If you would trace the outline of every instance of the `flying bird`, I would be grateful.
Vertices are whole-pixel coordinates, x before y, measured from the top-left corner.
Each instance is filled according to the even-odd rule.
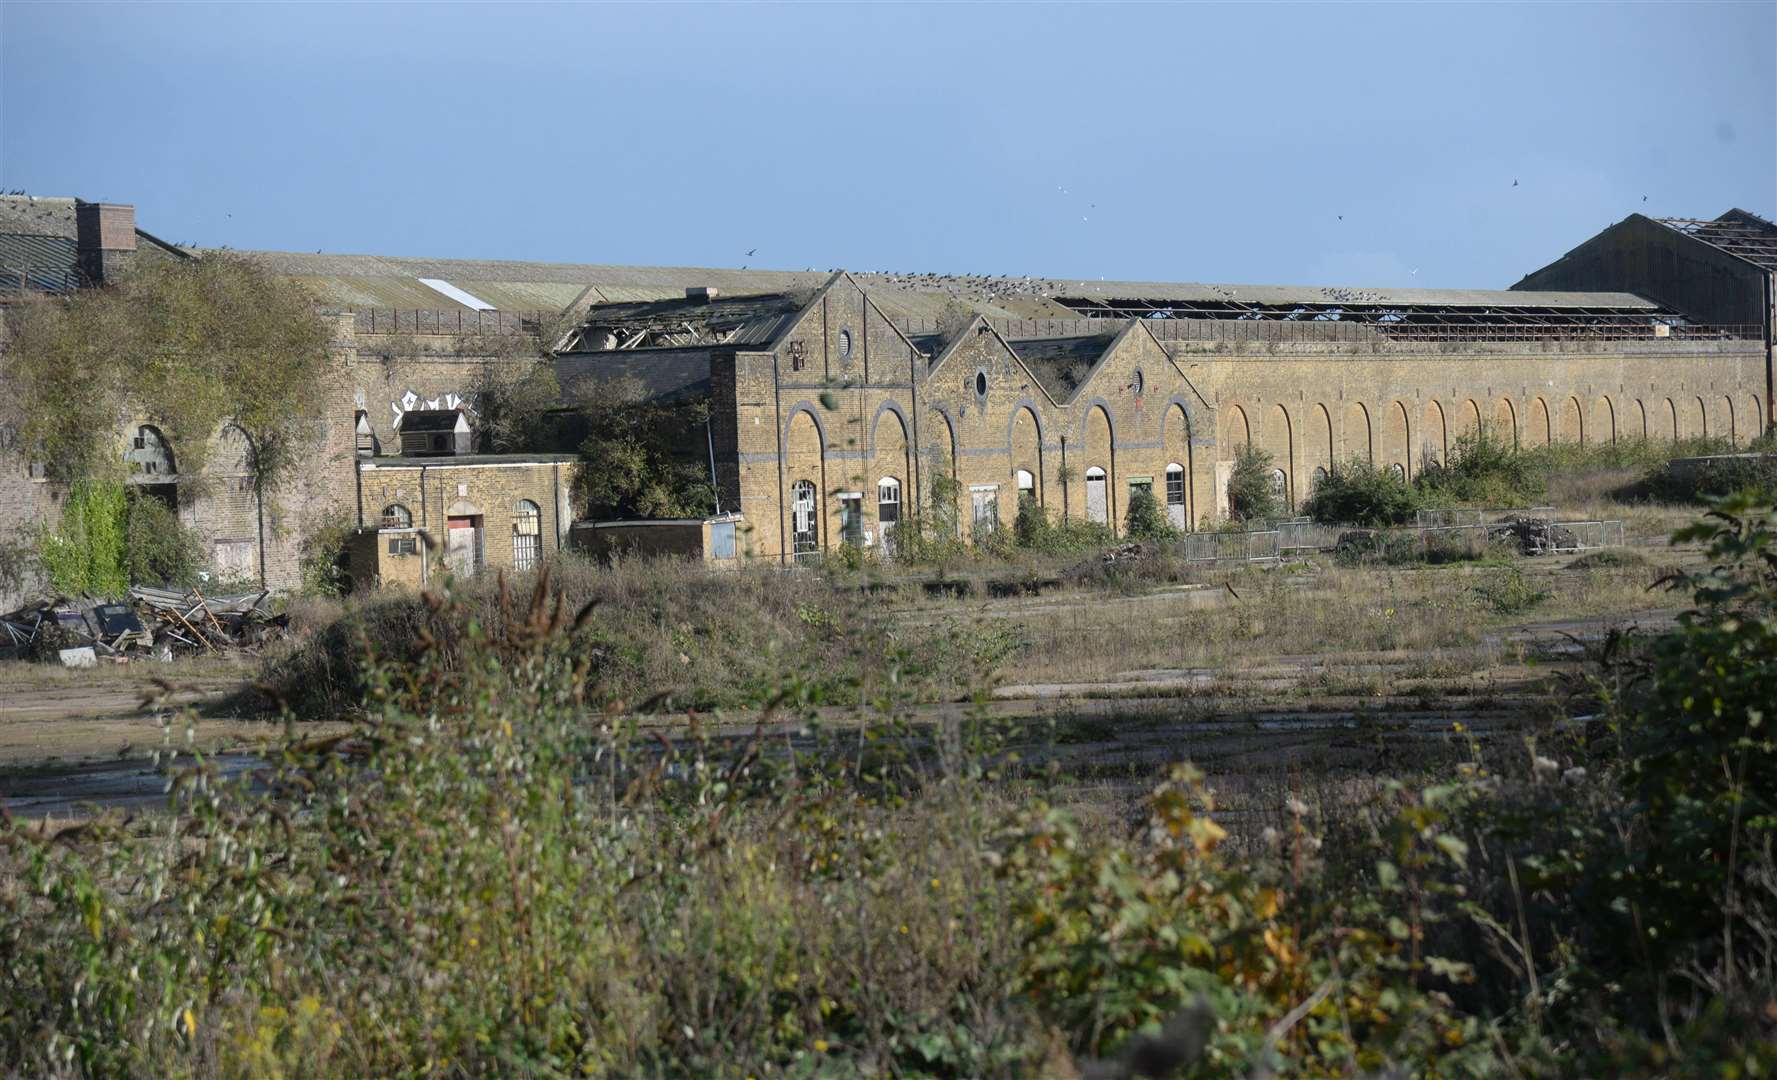
[[[1512,185],[1515,188],[1519,186],[1519,181],[1515,178]]]
[[[755,247],[744,254],[748,257],[751,257],[755,254],[757,249]]]

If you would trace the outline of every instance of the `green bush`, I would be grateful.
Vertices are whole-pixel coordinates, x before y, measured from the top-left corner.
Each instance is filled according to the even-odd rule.
[[[1425,504],[1445,506],[1466,504],[1493,507],[1511,507],[1533,505],[1546,496],[1549,464],[1515,447],[1496,435],[1490,425],[1482,424],[1472,431],[1460,434],[1445,463],[1433,463],[1425,468],[1414,482]]]
[[[134,494],[128,500],[127,533],[127,567],[130,584],[182,588],[195,584],[205,563],[197,535],[180,522],[176,510],[154,496]]]
[[[1168,523],[1160,506],[1151,489],[1147,487],[1136,487],[1131,490],[1126,515],[1126,535],[1132,539],[1145,540],[1165,540],[1176,536],[1176,530]]]
[[[1227,491],[1231,516],[1234,521],[1244,523],[1268,521],[1281,515],[1283,506],[1273,484],[1273,459],[1269,453],[1249,444],[1238,452],[1228,484]]]
[[[123,595],[129,584],[126,537],[128,501],[121,481],[102,479],[82,479],[71,484],[57,529],[39,534],[38,558],[53,588],[65,595],[77,597],[115,597]]]
[[[1401,525],[1412,521],[1421,501],[1415,489],[1407,485],[1392,469],[1374,466],[1361,460],[1354,460],[1334,467],[1330,473],[1318,481],[1304,509],[1315,521],[1327,524],[1351,524],[1369,527]]]
[[[352,584],[349,569],[349,544],[354,531],[352,519],[344,511],[333,511],[308,530],[302,541],[299,566],[303,593],[315,596],[340,597],[351,591]]]

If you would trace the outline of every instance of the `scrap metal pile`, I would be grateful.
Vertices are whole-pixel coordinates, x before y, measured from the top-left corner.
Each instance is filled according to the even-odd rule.
[[[181,591],[136,587],[130,590],[128,602],[41,600],[0,617],[0,657],[57,660],[70,667],[94,666],[102,660],[117,662],[145,658],[168,660],[180,655],[220,654],[253,649],[284,634],[288,616],[272,614],[265,605],[269,592],[207,597],[196,589]]]

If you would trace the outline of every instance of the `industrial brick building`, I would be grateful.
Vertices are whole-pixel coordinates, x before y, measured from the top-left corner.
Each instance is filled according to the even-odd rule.
[[[634,378],[659,396],[708,398],[707,452],[717,497],[708,514],[736,525],[736,555],[790,561],[845,543],[881,548],[935,490],[954,494],[954,513],[965,532],[1006,526],[1026,498],[1057,514],[1121,525],[1132,488],[1147,487],[1182,529],[1225,515],[1227,477],[1237,450],[1250,442],[1270,452],[1280,492],[1294,505],[1333,464],[1356,457],[1415,475],[1482,420],[1522,444],[1713,435],[1745,443],[1770,423],[1777,226],[1740,210],[1710,222],[1630,218],[1502,292],[1096,282],[998,277],[660,268],[243,252],[310,291],[332,318],[337,379],[314,390],[310,459],[300,481],[258,505],[239,453],[211,452],[205,482],[183,497],[175,447],[157,445],[152,417],[119,417],[119,453],[143,456],[142,482],[173,486],[184,518],[203,534],[218,571],[293,587],[303,537],[322,522],[345,519],[361,529],[357,562],[381,580],[426,581],[434,568],[522,567],[563,547],[574,519],[571,446],[495,460],[480,453],[472,388],[487,369],[511,362],[499,344],[520,332],[547,337],[564,390],[590,379]],[[203,257],[136,230],[130,207],[0,196],[0,298],[104,283],[135,259]],[[0,430],[0,531],[53,517],[56,496],[41,467]]]

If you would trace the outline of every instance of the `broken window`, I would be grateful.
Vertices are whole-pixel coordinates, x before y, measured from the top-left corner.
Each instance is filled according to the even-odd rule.
[[[538,504],[529,500],[519,499],[515,505],[513,549],[513,563],[515,570],[522,571],[534,568],[541,560],[540,510]]]
[[[1273,494],[1281,501],[1288,503],[1288,481],[1286,473],[1281,469],[1273,469],[1270,477]]]
[[[418,541],[416,535],[392,537],[388,543],[388,553],[392,556],[410,556],[418,553]]]
[[[793,484],[791,504],[792,514],[792,554],[799,560],[818,554],[819,546],[818,526],[816,512],[817,494],[815,485],[811,481],[801,480]]]
[[[1026,469],[1016,469],[1015,474],[1015,483],[1018,494],[1019,503],[1021,507],[1027,499],[1036,499],[1035,477],[1033,473]]]
[[[381,519],[381,528],[388,529],[404,529],[411,528],[413,524],[412,513],[402,504],[390,504],[383,509]]]
[[[987,539],[999,526],[998,485],[973,485],[970,490],[971,506],[972,538],[977,544]]]

